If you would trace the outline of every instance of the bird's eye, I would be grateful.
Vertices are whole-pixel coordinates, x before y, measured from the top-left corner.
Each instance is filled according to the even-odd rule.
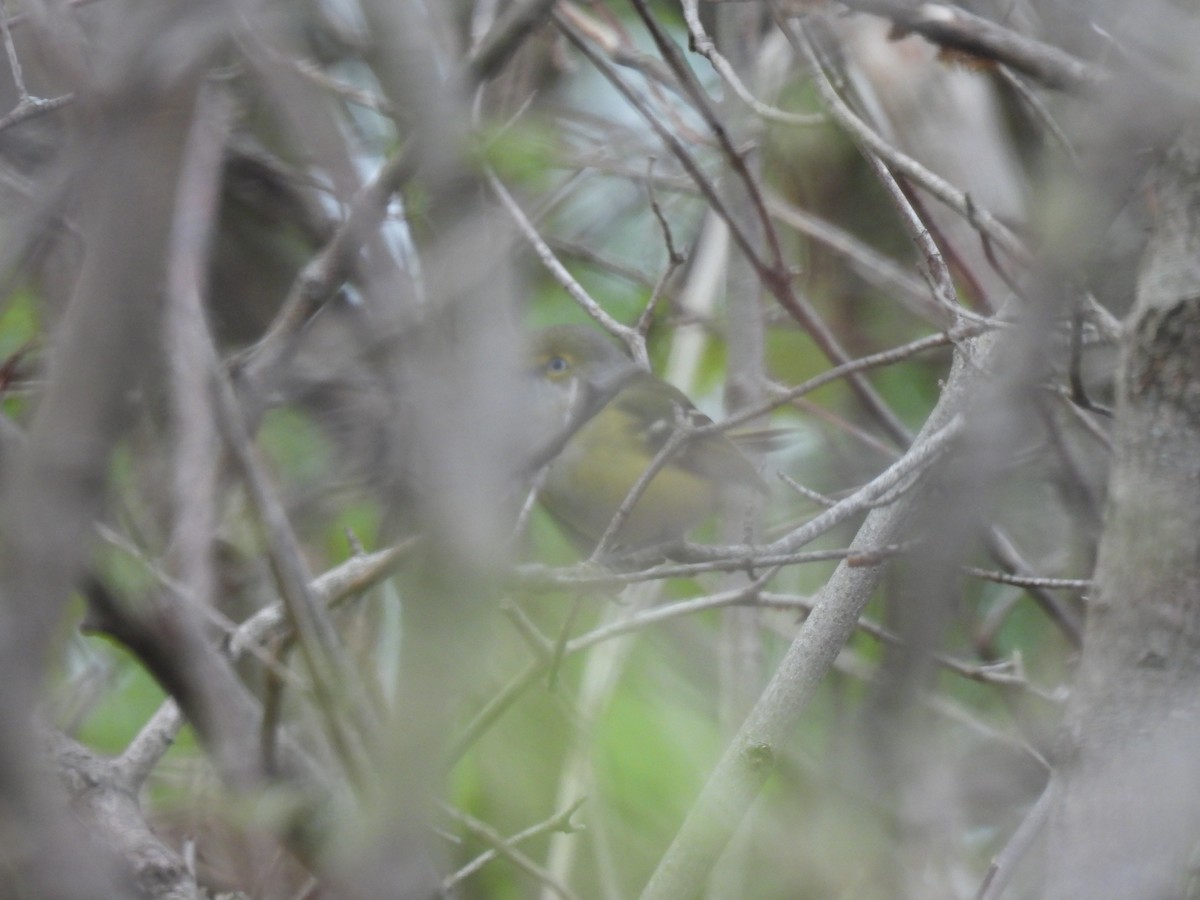
[[[567,360],[560,356],[554,356],[546,364],[547,371],[551,373],[561,373],[566,371],[569,366]]]

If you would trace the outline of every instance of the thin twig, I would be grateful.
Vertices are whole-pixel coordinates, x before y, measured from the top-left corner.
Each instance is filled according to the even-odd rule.
[[[628,519],[634,506],[642,496],[653,479],[689,439],[684,421],[677,421],[667,440],[658,451],[627,493],[608,524],[590,557],[592,561],[602,559],[609,551],[616,535]]]
[[[160,706],[134,737],[114,763],[114,773],[124,788],[135,793],[139,790],[163,756],[174,742],[185,722],[178,705],[169,697]]]
[[[474,79],[482,83],[497,73],[521,45],[546,17],[556,0],[518,0],[506,8],[504,13],[495,24],[470,52],[467,62]]]
[[[780,663],[770,681],[711,774],[641,895],[644,900],[664,900],[698,894],[714,865],[776,767],[786,739],[855,630],[859,618],[883,578],[884,566],[855,567],[842,563],[821,589],[814,609]],[[964,427],[963,412],[975,391],[976,383],[995,353],[995,341],[985,337],[961,346],[941,397],[909,453],[880,477],[881,483],[862,495],[868,502],[943,453]],[[923,492],[913,491],[892,506],[870,512],[855,536],[854,546],[863,550],[902,539]],[[799,529],[777,543],[794,550],[808,535]],[[836,507],[816,517],[810,525],[836,513]]]
[[[1060,48],[1025,36],[952,4],[935,2],[910,3],[903,0],[842,0],[848,7],[888,18],[903,30],[917,32],[932,42],[959,52],[1002,63],[1035,79],[1047,87],[1082,92],[1098,86],[1107,79],[1102,71],[1072,56]]]
[[[510,847],[514,847],[533,838],[551,833],[575,834],[583,827],[571,821],[572,817],[586,802],[587,797],[581,797],[556,814],[509,837],[505,842]],[[441,886],[443,893],[449,895],[458,884],[478,871],[485,865],[501,855],[501,851],[494,848],[486,851],[464,866],[444,879]]]
[[[998,68],[1001,78],[1008,84],[1031,113],[1063,151],[1067,159],[1073,166],[1078,167],[1080,161],[1079,156],[1070,138],[1039,96],[1025,83],[1024,79],[1009,67],[1003,65]]]
[[[955,417],[911,448],[907,453],[874,479],[854,493],[777,540],[761,546],[741,545],[714,547],[696,544],[683,544],[669,548],[673,557],[689,561],[707,560],[732,556],[752,560],[760,555],[782,555],[791,553],[850,518],[870,509],[877,500],[891,492],[915,474],[924,470],[948,450],[964,429],[964,419]]]
[[[1093,587],[1093,582],[1087,579],[1068,579],[1017,575],[1003,572],[988,570],[970,566],[964,566],[963,571],[968,575],[997,583],[1029,588],[1037,588],[1086,591]]]
[[[311,582],[310,592],[315,601],[325,607],[334,608],[342,601],[366,591],[391,575],[398,564],[408,556],[419,543],[419,539],[411,539],[394,547],[363,556],[354,557],[320,575]],[[235,660],[249,648],[286,636],[290,625],[284,603],[276,603],[259,611],[239,625],[231,635],[227,643],[227,653]]]
[[[501,605],[501,611],[509,620],[517,632],[537,657],[544,661],[551,658],[554,652],[554,645],[540,630],[519,605],[510,599],[505,599]]]
[[[314,697],[343,763],[354,781],[366,770],[366,752],[345,722],[346,701],[349,701],[349,717],[358,729],[367,729],[366,707],[355,689],[357,675],[322,604],[318,603],[310,588],[312,582],[296,536],[281,503],[267,478],[248,435],[243,417],[225,373],[216,367],[214,350],[213,384],[215,405],[223,437],[245,485],[251,502],[263,526],[273,571],[292,627],[311,677]]]
[[[791,113],[763,102],[753,95],[724,56],[718,51],[712,39],[707,33],[700,18],[696,0],[682,0],[684,17],[694,51],[705,57],[738,98],[756,114],[764,120],[786,125],[810,127],[828,124],[828,117],[822,113]]]
[[[765,592],[761,588],[776,572],[765,574],[748,586],[651,608],[614,623],[597,627],[567,642],[562,651],[563,658],[585,651],[603,642],[678,618],[735,606],[751,606],[812,612],[815,600],[806,597]],[[455,743],[452,758],[458,758],[551,664],[543,657],[531,662],[480,710]],[[996,686],[1020,689],[1044,701],[1058,705],[1062,698],[1056,693],[1034,685],[1006,664],[978,665],[936,653],[930,656],[936,664],[963,677]],[[900,639],[869,619],[860,617],[854,627],[879,640],[899,644]],[[881,564],[886,554],[858,551],[860,556],[875,555],[873,566]]]
[[[643,336],[635,329],[624,325],[606,312],[577,281],[560,261],[495,173],[489,169],[484,172],[486,181],[548,271],[580,307],[610,333],[623,342],[640,366],[645,369],[650,368]]]
[[[677,136],[666,127],[633,88],[619,76],[612,65],[592,48],[571,22],[555,12],[555,22],[569,39],[646,121],[685,169],[710,207],[727,225],[731,236],[739,249],[755,269],[761,282],[784,308],[802,325],[825,355],[837,364],[847,361],[848,355],[833,333],[811,307],[796,296],[791,285],[792,273],[783,263],[775,232],[766,213],[761,193],[735,148],[727,144],[731,165],[745,174],[743,179],[760,212],[774,262],[765,261],[759,253],[758,245],[722,198],[721,193]],[[903,446],[911,439],[908,430],[870,384],[855,374],[847,380],[851,388],[896,444]],[[718,133],[723,134],[723,126],[717,120]]]
[[[26,98],[20,101],[17,106],[6,115],[0,118],[0,132],[16,126],[37,117],[60,109],[72,103],[76,97],[72,92],[52,98]]]
[[[798,483],[783,472],[778,473],[779,478],[795,492],[801,496],[825,508],[829,508],[836,505],[837,501],[831,498],[825,496]]]
[[[1082,645],[1083,627],[1078,614],[1068,605],[1043,588],[1030,586],[1025,589],[1047,615],[1058,627],[1072,646],[1077,648]],[[989,554],[1001,565],[1021,576],[1030,576],[1034,574],[1011,539],[999,526],[993,525],[984,532],[984,541]]]
[[[18,106],[24,105],[32,99],[26,86],[22,67],[13,41],[11,27],[6,4],[0,6],[5,16],[0,21],[0,30],[2,30],[6,54],[9,63],[14,85],[18,93]]]
[[[686,256],[677,249],[669,223],[656,197],[652,180],[654,159],[652,157],[648,164],[646,176],[644,180],[651,208],[662,233],[667,255],[667,263],[654,285],[645,306],[634,327],[640,334],[645,335],[649,329],[664,288],[673,275],[686,261]]]
[[[922,283],[904,268],[863,241],[841,228],[787,202],[777,195],[767,193],[767,204],[769,212],[783,223],[807,236],[848,261],[861,278],[893,297],[909,311],[942,328],[951,326],[954,322],[945,309],[932,298]]]
[[[749,566],[791,566],[841,560],[851,555],[863,555],[862,551],[852,551],[848,548],[841,548],[780,555],[734,556],[693,563],[662,564],[630,571],[610,572],[591,565],[559,569],[548,569],[539,565],[518,566],[512,577],[512,585],[527,591],[557,591],[566,588],[611,587],[648,581],[691,577],[712,572],[744,571]],[[870,551],[871,557],[880,559],[903,552],[908,545],[894,544],[886,547],[875,548]]]
[[[858,117],[840,97],[830,81],[806,33],[779,13],[776,0],[770,0],[770,8],[779,26],[796,51],[808,64],[816,87],[834,118],[855,141],[879,156],[897,171],[928,191],[945,204],[965,218],[1018,261],[1027,263],[1033,256],[1020,240],[995,215],[971,201],[968,195],[894,147]]]
[[[964,319],[986,324],[988,320],[961,307],[948,265],[930,231],[910,202],[894,176],[877,154],[867,151],[864,156],[898,215],[904,230],[920,255],[923,264],[918,267],[926,281],[935,300],[951,317],[956,327]]]
[[[998,900],[1014,874],[1015,867],[1029,851],[1042,828],[1050,816],[1058,791],[1058,780],[1052,776],[1036,802],[1030,809],[1003,849],[993,859],[976,895],[976,900]]]
[[[521,870],[549,888],[565,900],[581,900],[578,896],[566,886],[553,877],[548,871],[515,847],[521,838],[517,836],[506,838],[489,825],[462,811],[443,805],[443,809],[449,817],[466,829],[477,839],[489,845],[496,854],[504,858]]]
[[[718,423],[703,426],[696,430],[701,434],[714,430],[726,431],[746,423],[774,409],[850,374],[892,364],[929,350],[950,345],[960,337],[970,336],[973,331],[963,331],[953,336],[942,333],[921,338],[904,345],[844,363],[790,388],[773,391],[770,399],[761,404],[742,410]]]

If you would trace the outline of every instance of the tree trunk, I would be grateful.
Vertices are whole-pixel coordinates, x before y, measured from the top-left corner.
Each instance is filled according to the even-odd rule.
[[[1186,897],[1188,870],[1200,837],[1200,131],[1194,129],[1181,138],[1160,165],[1154,187],[1158,215],[1143,262],[1134,309],[1128,319],[1119,375],[1110,491],[1078,678],[1062,737],[1060,764],[1062,783],[1048,838],[1046,896],[1056,900]]]

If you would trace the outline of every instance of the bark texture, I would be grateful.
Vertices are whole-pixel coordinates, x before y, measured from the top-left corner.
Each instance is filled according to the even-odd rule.
[[[1128,321],[1118,385],[1110,491],[1077,684],[1064,731],[1060,766],[1065,782],[1049,838],[1047,898],[1163,898],[1188,896],[1188,873],[1200,833],[1200,771],[1195,754],[1200,742],[1200,132],[1192,130],[1181,138],[1160,165],[1153,187],[1158,216],[1142,265],[1135,304]]]

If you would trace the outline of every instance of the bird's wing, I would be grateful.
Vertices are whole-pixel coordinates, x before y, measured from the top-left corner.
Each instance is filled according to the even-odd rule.
[[[657,454],[677,428],[700,428],[712,424],[712,420],[694,406],[682,391],[640,370],[625,381],[614,400],[628,419],[632,439],[644,441],[651,455]],[[752,463],[727,436],[717,431],[687,442],[678,452],[674,464],[707,478],[721,483],[746,486],[765,493],[768,489]]]

